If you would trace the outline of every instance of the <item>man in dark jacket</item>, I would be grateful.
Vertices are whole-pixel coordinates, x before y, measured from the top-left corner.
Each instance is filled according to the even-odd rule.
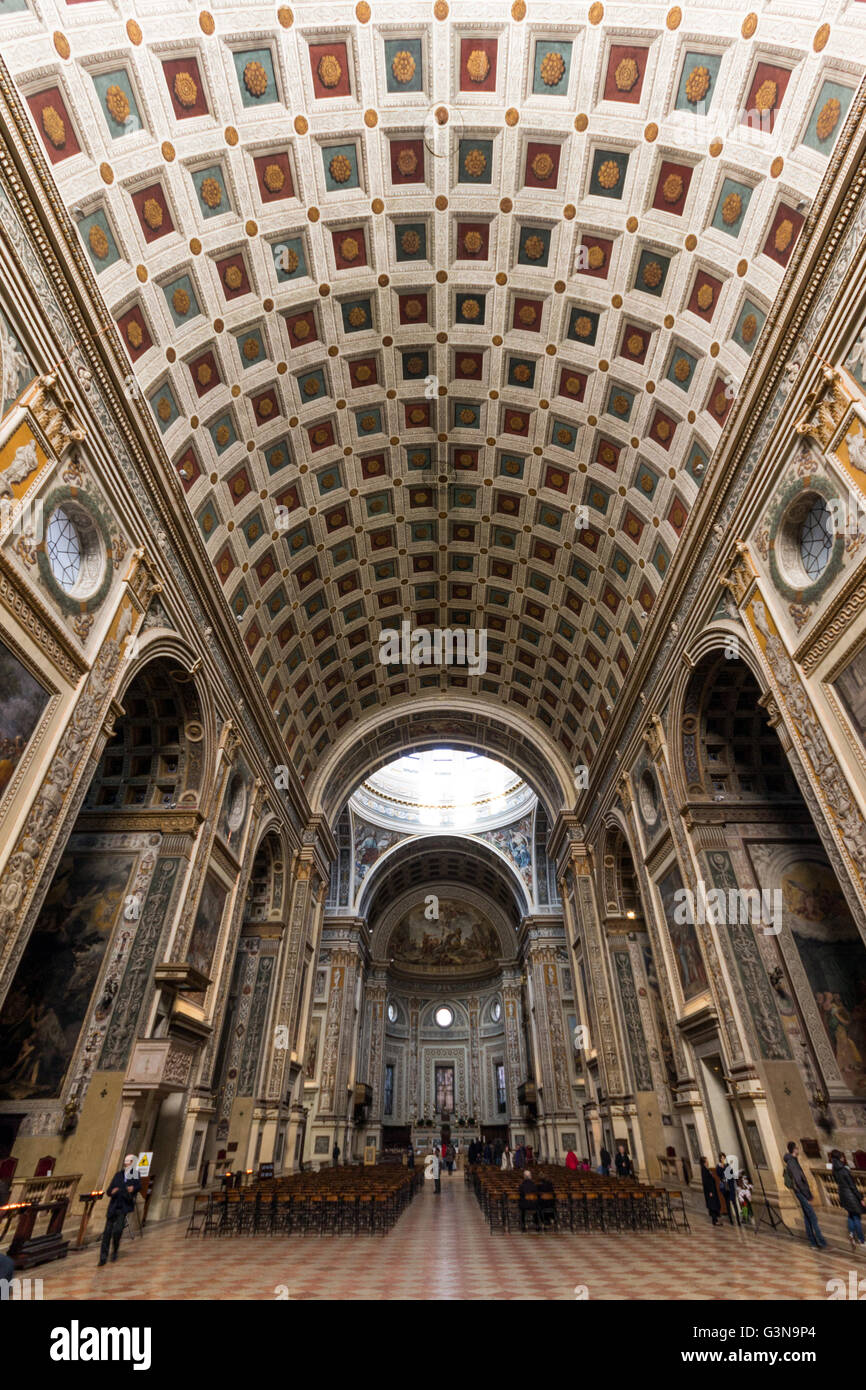
[[[519,1206],[521,1217],[521,1229],[525,1230],[526,1211],[532,1211],[536,1227],[539,1227],[539,1215],[538,1192],[531,1171],[527,1169],[524,1177],[519,1187]]]
[[[794,1192],[803,1213],[805,1229],[810,1244],[815,1248],[825,1248],[827,1244],[820,1229],[812,1203],[812,1193],[804,1172],[798,1160],[799,1149],[795,1141],[790,1141],[787,1146],[787,1153],[784,1159],[786,1173],[785,1182]]]
[[[861,1247],[865,1245],[862,1223],[864,1208],[856,1183],[848,1167],[844,1154],[835,1148],[829,1155],[832,1165],[832,1174],[837,1186],[840,1207],[846,1212],[848,1230],[852,1245]]]
[[[603,1177],[609,1176],[612,1159],[610,1152],[605,1146],[602,1146],[600,1154],[600,1163]]]
[[[108,1258],[110,1244],[112,1248],[111,1258],[113,1263],[117,1259],[120,1240],[128,1214],[134,1210],[136,1197],[141,1188],[135,1154],[128,1154],[124,1160],[124,1167],[115,1174],[106,1190],[109,1197],[106,1222],[102,1238],[98,1266],[103,1266]]]

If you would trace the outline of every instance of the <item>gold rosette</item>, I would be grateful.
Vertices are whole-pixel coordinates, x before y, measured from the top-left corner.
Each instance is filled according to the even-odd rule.
[[[545,181],[550,178],[554,168],[554,159],[546,152],[540,152],[533,158],[531,166],[532,171],[536,178],[541,181]]]
[[[638,333],[633,333],[628,336],[626,346],[628,351],[631,355],[636,356],[640,355],[644,348],[644,341],[642,335]]]
[[[529,366],[524,363],[518,363],[513,370],[513,377],[516,381],[525,382],[529,380],[531,373]]]
[[[158,402],[156,407],[158,416],[164,423],[168,421],[172,413],[172,407],[170,402],[167,397],[163,396]]]
[[[461,310],[461,314],[464,319],[473,320],[479,317],[480,313],[480,306],[477,300],[471,298],[463,301]]]
[[[254,361],[259,355],[261,350],[258,342],[254,337],[250,337],[243,343],[243,355],[247,361]]]
[[[587,257],[589,268],[594,269],[600,269],[605,265],[606,255],[604,248],[599,245],[593,245],[588,248]]]
[[[471,254],[475,254],[481,250],[483,245],[483,238],[481,233],[475,229],[471,229],[465,233],[463,241],[465,250]]]
[[[482,83],[487,77],[490,70],[489,58],[484,50],[472,50],[469,55],[466,64],[466,70],[470,80],[476,83]]]
[[[749,313],[743,320],[741,328],[741,336],[744,342],[748,343],[752,342],[756,335],[757,329],[757,320],[755,314]]]
[[[415,59],[411,52],[402,49],[394,55],[391,65],[391,70],[395,80],[399,83],[404,85],[412,81],[416,68]]]
[[[332,178],[338,183],[344,183],[348,181],[351,176],[352,171],[352,167],[348,158],[341,154],[337,154],[330,160],[329,169]]]
[[[375,416],[369,414],[362,417],[360,422],[362,430],[365,432],[370,432],[376,427],[376,420]]]
[[[771,79],[765,79],[757,89],[754,100],[756,110],[760,112],[771,111],[774,107],[776,102],[778,89],[776,82]]]
[[[588,337],[592,331],[592,321],[587,315],[581,315],[576,318],[574,327],[576,335],[581,338]]]
[[[362,326],[367,320],[367,312],[361,305],[355,305],[349,310],[348,319],[351,326],[356,327]]]
[[[305,340],[310,335],[310,325],[305,319],[301,319],[296,322],[292,331],[295,338],[301,341]]]
[[[540,66],[540,76],[545,85],[553,87],[559,84],[565,72],[565,63],[561,54],[556,51],[549,51],[545,56]]]
[[[297,252],[292,248],[286,248],[286,254],[284,260],[285,273],[291,274],[298,268],[299,262],[299,258]]]
[[[407,372],[411,375],[418,375],[424,370],[424,362],[422,358],[418,356],[413,356],[407,360]]]
[[[207,386],[211,381],[213,374],[212,369],[208,363],[200,363],[197,369],[196,374],[198,382],[201,386]]]
[[[475,418],[475,414],[473,410],[469,408],[463,408],[460,412],[460,423],[467,426],[472,424]]]
[[[226,284],[229,288],[234,290],[240,288],[243,282],[243,277],[242,272],[239,266],[235,264],[229,266],[226,270],[224,278]]]
[[[126,123],[130,115],[130,105],[126,94],[120,86],[114,84],[108,87],[105,96],[106,107],[114,122],[121,125]]]
[[[357,381],[363,383],[369,380],[372,374],[370,369],[367,365],[362,363],[355,369],[355,376]]]
[[[227,425],[221,424],[217,429],[215,435],[216,443],[221,447],[225,446],[228,442],[230,438],[230,431]]]
[[[244,84],[249,94],[257,98],[263,95],[268,86],[268,77],[263,65],[254,59],[245,65],[243,72]]]
[[[319,78],[323,86],[329,89],[335,88],[340,82],[342,75],[342,67],[336,56],[330,53],[326,53],[320,58],[317,68]]]
[[[65,123],[55,107],[47,105],[42,109],[41,122],[43,130],[50,143],[57,149],[63,148],[67,139]]]
[[[468,151],[464,159],[464,170],[472,177],[479,177],[484,173],[487,163],[486,157],[482,150],[474,148]]]
[[[579,394],[581,385],[580,379],[574,376],[571,376],[566,379],[565,386],[569,394],[574,395]]]
[[[110,248],[108,238],[102,227],[94,223],[91,227],[88,234],[88,239],[90,247],[94,255],[100,260],[106,259],[109,253]]]
[[[686,78],[685,91],[686,98],[690,103],[695,104],[705,96],[709,88],[710,82],[710,72],[704,65],[693,68]]]
[[[678,381],[683,382],[688,379],[691,369],[688,359],[681,355],[677,360],[674,366],[674,376]]]
[[[619,91],[627,92],[632,90],[636,84],[640,75],[637,63],[634,58],[626,57],[619,62],[616,68],[614,76],[615,85]]]
[[[265,397],[258,405],[258,412],[262,417],[267,417],[273,412],[274,406],[273,400],[269,397]]]
[[[629,403],[627,397],[621,394],[618,394],[612,398],[612,407],[615,412],[619,414],[624,414],[628,411]]]
[[[197,85],[191,74],[185,71],[181,71],[176,74],[173,81],[173,92],[178,103],[185,109],[190,109],[196,104],[198,95]]]
[[[666,202],[670,204],[674,204],[679,201],[682,195],[684,186],[683,179],[679,174],[671,173],[665,178],[662,190],[663,197]]]
[[[742,199],[740,194],[736,192],[731,192],[726,197],[722,205],[722,219],[728,225],[733,225],[740,217],[742,210]]]
[[[794,229],[792,221],[786,217],[779,224],[774,235],[774,245],[776,250],[781,253],[787,249],[793,239]]]
[[[839,100],[832,96],[823,105],[818,115],[816,123],[816,136],[821,141],[826,140],[833,131],[838,123],[841,113],[841,108]]]
[[[154,198],[147,198],[143,205],[143,214],[146,224],[153,230],[157,230],[162,226],[163,220],[163,211],[158,201]]]
[[[404,311],[407,318],[412,319],[417,319],[423,314],[423,305],[420,300],[413,298],[406,301]]]
[[[699,287],[696,298],[698,306],[701,310],[706,310],[710,308],[713,303],[715,293],[713,287],[709,284],[705,282]]]
[[[420,238],[417,232],[413,230],[406,230],[401,237],[401,249],[407,254],[416,254],[420,248]]]
[[[201,187],[201,195],[202,199],[209,208],[214,209],[219,206],[222,200],[222,191],[219,183],[215,177],[208,177],[203,180]]]
[[[620,177],[620,169],[618,163],[614,160],[606,160],[600,165],[597,176],[598,182],[602,188],[611,189],[615,187],[619,181]]]
[[[343,239],[340,245],[340,253],[343,259],[350,263],[357,259],[360,253],[360,249],[358,241],[354,237],[348,236]]]
[[[657,287],[661,281],[663,273],[662,265],[658,261],[651,260],[645,264],[642,273],[642,278],[644,282],[648,287],[653,288]]]
[[[527,257],[532,260],[538,260],[543,256],[545,248],[543,239],[537,235],[531,235],[525,240],[523,249]]]
[[[534,324],[537,321],[538,313],[536,306],[529,304],[523,304],[518,311],[518,318],[521,323],[527,326]]]
[[[143,332],[141,326],[136,320],[132,319],[126,324],[126,337],[131,346],[135,349],[139,348],[142,344],[143,340]]]
[[[408,147],[404,147],[399,151],[396,162],[399,173],[405,177],[410,176],[416,172],[418,164],[418,159],[415,151]]]
[[[283,187],[285,183],[285,175],[283,170],[279,164],[271,164],[265,167],[263,177],[263,181],[269,192],[274,193],[279,192]]]
[[[304,393],[309,397],[318,396],[320,388],[318,380],[314,378],[311,378],[306,381],[304,385]]]
[[[477,370],[477,365],[475,359],[466,357],[460,361],[460,369],[464,376],[474,375]]]

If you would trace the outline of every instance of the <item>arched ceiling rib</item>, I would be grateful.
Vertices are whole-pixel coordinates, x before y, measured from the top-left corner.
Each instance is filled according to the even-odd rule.
[[[568,761],[592,759],[702,479],[861,75],[866,4],[796,3],[747,14],[741,6],[571,5],[443,3],[244,5],[208,12],[142,0],[128,21],[102,0],[74,4],[5,0],[0,40],[156,421],[293,761],[305,777],[338,736],[372,708],[426,694],[471,692],[481,707],[506,703],[557,740]],[[483,675],[379,664],[378,632],[401,624],[487,629],[489,662]],[[760,132],[740,123],[744,108],[760,112]]]

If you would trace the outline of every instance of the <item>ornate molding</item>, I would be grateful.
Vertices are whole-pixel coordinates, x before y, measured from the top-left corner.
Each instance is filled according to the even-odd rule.
[[[854,399],[843,386],[841,373],[825,363],[822,369],[821,382],[806,396],[805,411],[795,423],[794,430],[797,435],[812,437],[825,452]]]
[[[738,607],[744,603],[752,587],[757,581],[759,577],[745,542],[737,539],[733,552],[728,559],[725,573],[719,578],[719,583],[733,595]]]

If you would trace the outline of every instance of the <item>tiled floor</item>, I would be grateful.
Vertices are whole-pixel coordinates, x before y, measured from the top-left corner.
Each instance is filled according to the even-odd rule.
[[[441,1197],[427,1183],[387,1236],[184,1238],[185,1222],[149,1229],[142,1241],[124,1238],[118,1262],[98,1269],[96,1247],[33,1271],[44,1279],[44,1299],[221,1299],[238,1300],[379,1299],[543,1300],[712,1299],[719,1300],[826,1299],[828,1279],[866,1273],[862,1258],[851,1253],[813,1252],[797,1231],[797,1240],[740,1232],[724,1224],[713,1230],[704,1212],[693,1213],[691,1234],[490,1233],[473,1194],[457,1175],[443,1178]]]

